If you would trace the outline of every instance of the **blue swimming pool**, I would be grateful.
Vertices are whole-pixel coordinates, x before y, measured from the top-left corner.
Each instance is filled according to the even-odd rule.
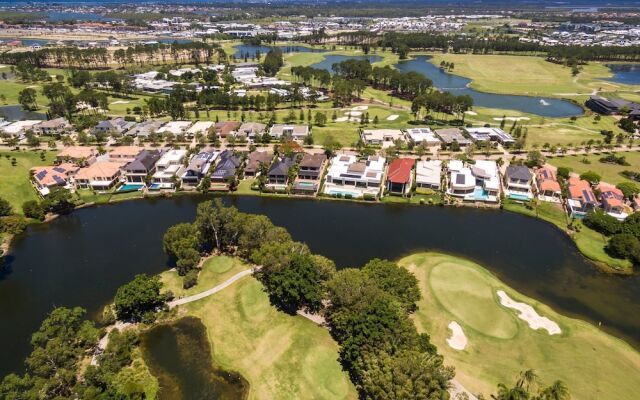
[[[117,189],[117,192],[123,193],[124,192],[129,192],[142,190],[144,188],[144,184],[125,184],[123,185]]]
[[[161,185],[158,183],[154,183],[149,186],[149,190],[159,190],[161,189]]]
[[[530,200],[529,196],[521,194],[513,193],[511,193],[508,197],[511,199],[515,200],[524,201],[528,201]]]
[[[351,196],[355,198],[360,197],[360,193],[356,192],[351,192],[353,191],[334,189],[330,189],[328,194],[331,195],[338,195],[347,196],[347,195]]]
[[[488,191],[481,187],[476,187],[474,191],[474,198],[477,200],[488,200],[489,198],[489,196]]]

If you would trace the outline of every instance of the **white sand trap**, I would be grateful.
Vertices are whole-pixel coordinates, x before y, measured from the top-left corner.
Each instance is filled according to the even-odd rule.
[[[528,117],[505,117],[504,119],[508,121],[519,121],[530,120],[530,118]],[[498,117],[494,117],[493,120],[498,121],[500,121],[504,118]]]
[[[363,113],[359,111],[348,111],[350,112],[346,112],[345,115],[353,117],[358,117],[362,115]]]
[[[559,334],[561,333],[561,329],[557,323],[545,317],[540,316],[530,305],[523,303],[517,302],[509,297],[504,291],[498,289],[497,293],[500,298],[500,301],[503,306],[519,311],[518,317],[526,322],[533,330],[546,329],[550,335]]]
[[[478,114],[479,113],[470,110],[463,112],[468,115],[477,116]]]
[[[463,331],[461,327],[456,321],[449,322],[448,328],[452,331],[451,337],[447,339],[447,342],[450,347],[456,350],[464,350],[468,342],[467,338]]]
[[[399,118],[399,115],[394,114],[389,116],[385,119],[388,121],[394,121]]]
[[[368,110],[369,107],[365,105],[361,106],[356,106],[351,109],[353,111],[363,111]]]
[[[112,104],[110,105],[119,104],[129,104],[130,102],[131,101],[118,100],[116,101],[115,101],[109,104]]]
[[[350,119],[347,117],[339,117],[334,121],[339,122],[346,122]]]

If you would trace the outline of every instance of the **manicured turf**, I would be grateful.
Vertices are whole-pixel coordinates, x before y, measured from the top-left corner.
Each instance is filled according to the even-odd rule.
[[[215,361],[225,368],[241,373],[250,383],[249,399],[356,399],[356,391],[338,362],[338,347],[327,330],[299,316],[290,316],[280,312],[271,306],[261,284],[254,277],[245,277],[217,294],[185,306],[186,312],[200,318],[207,328]],[[199,283],[199,290],[208,289]]]
[[[616,156],[624,156],[630,165],[626,166],[615,164],[602,163],[598,160],[606,155],[606,153],[596,154],[572,156],[555,157],[548,162],[557,167],[567,167],[577,173],[582,173],[591,170],[596,172],[601,175],[603,181],[614,184],[630,180],[623,176],[621,172],[626,170],[639,171],[640,167],[640,152],[624,152],[620,153],[616,153]]]
[[[456,257],[433,253],[421,253],[403,259],[399,262],[417,276],[423,297],[413,318],[418,329],[429,333],[433,342],[445,357],[445,362],[456,367],[456,377],[467,388],[476,393],[492,394],[499,382],[510,383],[521,370],[534,368],[543,382],[549,384],[556,379],[561,379],[567,384],[574,399],[633,399],[640,390],[640,354],[625,343],[585,322],[564,317],[543,304],[522,295],[505,285],[478,264]],[[547,317],[561,326],[562,334],[550,336],[545,330],[534,331],[511,310],[500,305],[496,290],[504,290],[512,299],[532,305],[540,315]],[[460,351],[450,348],[445,341],[451,334],[447,326],[452,320],[459,323],[468,339],[468,344],[465,350]],[[494,334],[497,330],[491,323],[497,315],[500,319],[498,324],[505,327],[509,318],[515,326],[515,335],[507,339],[496,338]],[[443,302],[439,300],[443,295],[452,297],[456,294],[460,294],[455,302]],[[488,322],[478,325],[476,315],[484,316]],[[492,298],[487,298],[487,292],[492,292]]]
[[[36,166],[51,165],[55,157],[56,152],[45,151],[46,158],[43,162],[40,157],[40,151],[34,151],[26,150],[24,151],[0,151],[0,196],[10,202],[13,206],[14,212],[22,214],[22,205],[25,201],[32,200],[38,200],[38,196],[29,179],[29,172],[32,167]],[[14,167],[11,162],[12,158],[16,159],[17,163]]]

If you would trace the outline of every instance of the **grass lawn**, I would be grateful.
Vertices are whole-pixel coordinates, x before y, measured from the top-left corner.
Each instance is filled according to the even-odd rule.
[[[0,151],[0,196],[10,202],[13,207],[15,213],[22,214],[22,204],[26,201],[39,199],[34,189],[29,180],[29,170],[36,166],[51,165],[55,157],[56,152],[45,151],[45,161],[40,158],[40,151],[24,150],[26,151]],[[16,159],[17,163],[14,167],[11,162],[12,157]]]
[[[239,372],[250,384],[249,399],[355,399],[357,395],[354,387],[338,362],[338,346],[327,330],[300,316],[291,316],[278,311],[271,306],[261,284],[254,277],[245,277],[217,294],[185,306],[187,313],[199,317],[207,328],[215,361],[225,368]],[[198,291],[207,289],[202,282],[197,285]]]
[[[612,76],[610,70],[602,64],[596,63],[589,63],[575,79],[569,67],[547,62],[544,57],[528,56],[500,55],[446,54],[435,54],[431,61],[438,66],[442,60],[456,64],[452,73],[472,79],[471,87],[484,92],[497,93],[563,97],[563,94],[571,94],[576,93],[587,94],[598,88],[618,88],[622,86],[600,79]]]
[[[629,166],[624,166],[613,164],[602,163],[598,160],[606,155],[606,153],[596,154],[592,154],[585,156],[581,155],[575,156],[575,155],[560,157],[556,157],[547,161],[557,167],[569,167],[573,172],[580,173],[590,170],[597,172],[601,176],[603,181],[614,184],[631,180],[624,177],[621,173],[626,170],[638,171],[640,167],[640,152],[623,152],[621,153],[614,153],[618,156],[625,156]]]
[[[640,389],[640,354],[624,342],[603,332],[586,322],[562,316],[543,304],[522,295],[505,285],[482,267],[472,262],[452,256],[434,253],[421,253],[404,258],[399,262],[418,277],[423,298],[418,304],[419,308],[413,317],[419,331],[428,332],[448,364],[455,366],[457,379],[472,392],[486,394],[494,393],[497,383],[512,383],[519,372],[530,368],[535,369],[543,383],[549,384],[558,378],[566,383],[574,399],[632,399]],[[510,309],[500,305],[496,290],[504,290],[512,299],[532,305],[539,314],[557,322],[563,333],[550,336],[545,330],[534,331]],[[468,339],[467,347],[461,351],[452,349],[445,341],[452,334],[447,326],[452,320],[459,323]]]

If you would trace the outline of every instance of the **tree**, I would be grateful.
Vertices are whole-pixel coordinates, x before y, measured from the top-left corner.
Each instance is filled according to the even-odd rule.
[[[139,274],[130,282],[120,287],[117,291],[114,300],[115,312],[118,319],[124,321],[128,321],[139,322],[143,320],[151,321],[155,318],[153,314],[157,309],[164,305],[165,297],[159,293],[162,286],[160,279],[156,276],[151,277],[145,274]]]
[[[22,208],[23,212],[26,217],[31,218],[42,221],[45,217],[45,210],[39,202],[35,200],[30,200],[23,203]]]
[[[588,182],[592,185],[596,185],[600,182],[601,178],[601,176],[595,172],[593,171],[586,171],[580,175],[580,179],[584,180]]]
[[[491,395],[491,399],[498,400],[566,400],[570,399],[570,394],[568,389],[562,381],[556,380],[551,386],[545,387],[541,385],[536,373],[532,370],[521,371],[514,386],[510,387],[502,383],[498,384],[498,389],[496,394]]]
[[[569,178],[571,172],[571,169],[567,167],[559,167],[557,170],[557,175],[562,178],[566,179],[570,179]]]
[[[627,233],[620,233],[612,236],[608,243],[606,250],[611,256],[623,259],[628,259],[635,263],[640,263],[640,240],[634,235]]]
[[[37,93],[35,89],[31,88],[25,88],[19,92],[18,96],[18,100],[24,109],[29,110],[33,110],[37,109]]]
[[[6,199],[2,198],[0,198],[0,217],[4,216],[8,216],[12,214],[13,210],[11,205]]]
[[[373,259],[363,267],[362,271],[371,278],[374,283],[381,289],[397,298],[406,310],[414,310],[416,306],[415,304],[420,298],[420,292],[417,280],[413,274],[391,261],[378,259]]]
[[[320,112],[316,112],[315,117],[315,124],[318,126],[323,126],[326,124],[327,120],[326,114]]]
[[[598,210],[591,211],[585,216],[584,221],[585,225],[605,235],[609,236],[619,232],[622,230],[622,223],[615,218],[600,209],[596,209]]]
[[[640,187],[636,184],[632,182],[622,182],[615,186],[622,191],[625,197],[632,199],[630,198],[632,198],[639,193],[640,193]]]
[[[68,189],[58,186],[56,186],[51,188],[49,193],[46,197],[41,204],[44,211],[53,213],[61,215],[70,213],[75,207],[75,206],[72,200],[72,196]]]
[[[531,168],[535,167],[539,167],[543,166],[546,161],[541,152],[537,150],[534,150],[529,152],[528,151],[527,156],[526,165]]]

